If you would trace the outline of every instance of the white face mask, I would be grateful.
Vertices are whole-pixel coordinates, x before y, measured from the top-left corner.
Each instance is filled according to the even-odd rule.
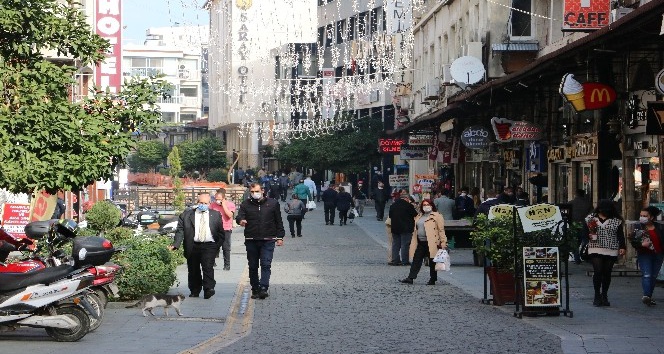
[[[258,200],[262,198],[262,194],[261,192],[251,193],[252,198]]]
[[[640,223],[643,224],[647,224],[649,222],[649,218],[648,217],[644,217],[642,215],[639,219]]]
[[[432,211],[432,207],[430,206],[423,206],[422,208],[424,213],[430,213]]]
[[[467,196],[467,193],[461,193],[462,198],[463,197]]]

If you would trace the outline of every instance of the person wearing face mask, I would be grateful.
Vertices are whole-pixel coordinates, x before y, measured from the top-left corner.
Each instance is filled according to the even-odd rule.
[[[664,260],[664,249],[663,245],[664,239],[664,226],[655,222],[655,218],[662,212],[657,207],[649,206],[640,211],[639,223],[629,238],[630,242],[637,251],[637,261],[642,274],[642,288],[643,292],[642,301],[645,305],[650,306],[656,305],[652,297],[656,282],[656,278]]]
[[[421,203],[418,216],[416,216],[415,229],[412,235],[409,252],[411,258],[413,259],[408,277],[399,281],[402,283],[409,284],[413,284],[413,280],[416,279],[422,265],[423,260],[427,257],[429,267],[430,277],[426,285],[435,285],[437,278],[437,273],[433,260],[438,250],[447,247],[447,240],[444,229],[444,221],[442,215],[437,212],[433,202],[429,199],[425,199]]]
[[[456,214],[455,219],[461,219],[465,217],[473,217],[475,214],[475,209],[473,200],[468,194],[468,187],[462,187],[460,195],[455,199],[455,206]]]
[[[623,229],[623,220],[617,211],[613,201],[605,199],[599,201],[597,206],[593,212],[585,218],[583,225],[582,235],[584,242],[588,242],[588,254],[593,267],[593,283],[595,294],[593,304],[595,306],[611,306],[608,297],[608,291],[611,281],[612,269],[619,256],[623,256],[626,250],[625,239]]]
[[[201,193],[198,197],[197,207],[185,211],[179,216],[173,244],[169,248],[174,251],[184,243],[184,255],[187,261],[188,275],[188,286],[191,292],[189,297],[199,297],[202,289],[204,293],[204,298],[208,299],[214,295],[216,283],[214,276],[214,260],[224,238],[224,231],[222,217],[218,211],[209,209],[210,201],[210,193]]]
[[[224,237],[221,244],[221,248],[223,256],[224,265],[223,269],[227,271],[230,270],[231,234],[232,236],[233,218],[236,208],[235,203],[226,199],[226,191],[223,187],[216,190],[215,198],[215,202],[210,204],[210,209],[218,211],[222,217],[224,232]],[[217,259],[219,256],[219,249],[217,252]]]
[[[265,198],[261,185],[253,182],[250,186],[250,197],[241,204],[236,220],[239,225],[245,227],[244,233],[248,264],[250,282],[252,290],[251,299],[266,299],[269,295],[269,283],[271,275],[271,265],[275,246],[283,246],[285,231],[281,215],[279,202],[275,199]],[[260,278],[259,275],[259,265],[260,267]]]
[[[383,182],[379,181],[375,190],[373,194],[374,202],[376,213],[376,217],[378,221],[382,221],[384,217],[384,211],[386,203],[390,195],[388,191],[385,187]]]

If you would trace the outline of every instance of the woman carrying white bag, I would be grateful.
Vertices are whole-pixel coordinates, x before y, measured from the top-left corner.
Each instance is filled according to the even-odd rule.
[[[444,220],[441,214],[437,212],[433,203],[430,199],[426,199],[421,202],[419,213],[415,219],[416,225],[410,246],[410,257],[413,259],[408,277],[399,281],[402,283],[409,284],[413,284],[413,280],[416,279],[422,265],[423,259],[428,258],[430,277],[426,285],[434,285],[437,280],[437,276],[436,263],[432,260],[437,254],[438,250],[444,250],[447,246],[447,240],[444,229]]]

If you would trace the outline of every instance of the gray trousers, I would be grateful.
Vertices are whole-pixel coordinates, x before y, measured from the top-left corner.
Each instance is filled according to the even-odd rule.
[[[409,249],[412,237],[412,233],[392,233],[392,262],[409,263]]]

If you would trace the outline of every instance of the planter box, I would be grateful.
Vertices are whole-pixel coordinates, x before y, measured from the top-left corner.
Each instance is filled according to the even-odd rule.
[[[493,304],[497,306],[501,306],[508,303],[514,303],[515,295],[515,280],[514,273],[510,271],[504,271],[494,267],[487,267],[487,273],[489,277],[493,299]]]

